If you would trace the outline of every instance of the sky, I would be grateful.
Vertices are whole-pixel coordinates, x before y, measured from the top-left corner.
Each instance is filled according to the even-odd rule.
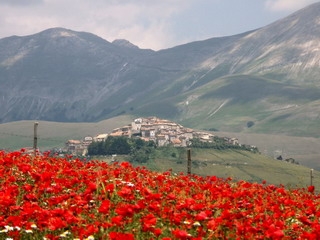
[[[23,36],[34,34],[53,27],[61,27],[77,31],[83,31],[93,33],[111,42],[116,39],[125,39],[141,48],[157,50],[169,48],[186,43],[215,37],[230,36],[263,27],[287,16],[298,10],[318,1],[314,0],[0,0],[0,39],[14,35]]]

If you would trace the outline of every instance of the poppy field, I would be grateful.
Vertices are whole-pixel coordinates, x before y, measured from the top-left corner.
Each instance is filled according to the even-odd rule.
[[[97,161],[84,162],[78,159],[51,157],[47,155],[34,157],[26,154],[22,151],[13,152],[0,151],[0,239],[108,239],[112,240],[137,239],[159,239],[163,240],[178,239],[313,239],[320,239],[320,199],[313,186],[303,189],[290,189],[265,183],[252,183],[219,178],[214,176],[202,177],[194,175],[176,174],[171,171],[161,172],[154,172],[142,167],[134,167],[126,162],[109,164]]]

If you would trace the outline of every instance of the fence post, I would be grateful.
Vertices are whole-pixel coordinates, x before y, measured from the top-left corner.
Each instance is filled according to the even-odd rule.
[[[38,122],[35,122],[34,125],[34,140],[33,144],[34,142],[33,147],[34,151],[34,155],[36,158],[37,150],[37,130]]]
[[[310,186],[313,186],[313,169],[311,169],[310,172]]]
[[[187,173],[190,174],[191,174],[191,149],[188,149],[187,152],[187,159],[188,157],[187,164]]]

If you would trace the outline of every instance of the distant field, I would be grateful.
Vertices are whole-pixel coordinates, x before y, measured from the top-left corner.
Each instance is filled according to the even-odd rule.
[[[220,132],[214,132],[214,134],[221,137],[224,136],[237,137],[241,144],[248,144],[257,146],[261,153],[270,157],[275,158],[281,155],[284,159],[289,158],[293,158],[299,162],[302,165],[319,170],[320,170],[320,138],[306,137],[300,137],[280,135],[264,134],[242,133]]]
[[[217,176],[222,178],[226,178],[230,177],[234,180],[243,180],[260,183],[265,179],[267,183],[277,185],[282,184],[288,187],[307,187],[310,183],[310,168],[299,165],[292,164],[274,159],[261,154],[255,154],[247,151],[239,150],[224,150],[224,151],[212,149],[191,149],[191,156],[192,162],[191,169],[191,173],[206,176]],[[167,149],[166,154],[157,156],[145,164],[144,164],[147,168],[158,171],[166,171],[169,169],[177,173],[182,172],[187,173],[187,150],[185,149],[180,150],[180,153],[176,155],[178,157],[171,157],[170,154],[174,150]],[[317,188],[320,187],[320,172],[313,170],[313,183]]]
[[[314,169],[320,170],[320,138],[306,137],[299,137],[280,135],[244,133],[222,132],[214,132],[215,135],[220,136],[237,137],[242,144],[256,145],[262,154],[275,158],[280,155],[284,158],[293,158],[301,164]],[[41,151],[57,147],[63,147],[67,139],[81,139],[88,135],[94,136],[100,133],[108,133],[114,128],[123,126],[128,124],[132,121],[134,117],[125,115],[94,123],[59,123],[55,122],[39,121],[38,130],[38,145]],[[33,135],[34,121],[21,121],[15,122],[0,124],[0,149],[16,150],[24,147],[33,146]]]
[[[68,139],[81,139],[88,135],[93,136],[102,133],[108,133],[114,128],[123,126],[131,123],[133,117],[125,116],[117,117],[94,123],[63,123],[43,121],[38,121],[38,145],[41,151],[57,147],[64,147],[65,143]],[[0,124],[0,149],[16,150],[25,147],[33,147],[34,121],[19,121],[17,122],[13,122]]]

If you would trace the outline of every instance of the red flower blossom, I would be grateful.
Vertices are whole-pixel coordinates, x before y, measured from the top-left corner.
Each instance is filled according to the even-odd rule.
[[[320,239],[320,197],[315,191],[314,185],[304,189],[289,190],[282,186],[268,185],[265,181],[261,184],[242,181],[237,182],[230,179],[221,179],[214,176],[204,177],[182,174],[176,175],[169,171],[164,173],[152,172],[143,167],[134,168],[130,163],[113,164],[109,165],[104,162],[92,161],[85,163],[77,159],[50,157],[46,155],[35,158],[20,152],[7,153],[0,150],[0,235],[19,240],[20,229],[35,230],[37,238],[60,239],[59,235],[68,230],[70,237],[83,239],[92,236],[96,239],[150,239],[157,238],[165,240],[178,239],[190,239],[194,240],[207,239]]]
[[[197,214],[195,218],[197,219],[195,220],[201,221],[207,219],[208,216],[207,215],[205,211],[200,212],[199,214]]]
[[[59,229],[65,228],[67,225],[67,223],[60,218],[58,217],[53,217],[48,220],[48,228],[53,231]]]
[[[110,232],[109,235],[110,240],[134,240],[134,235],[130,233],[113,232],[112,232]]]
[[[154,228],[157,222],[157,218],[151,213],[145,216],[141,219],[142,225],[143,232],[144,231],[149,231],[153,228]]]
[[[178,239],[187,239],[192,236],[190,234],[189,235],[187,231],[183,230],[176,229],[172,231],[173,235]]]
[[[110,200],[104,200],[100,206],[98,210],[99,210],[100,213],[107,214],[109,212],[110,206]]]
[[[126,187],[122,187],[120,191],[118,191],[118,195],[124,198],[129,200],[133,198],[132,192],[131,188],[124,186]]]
[[[114,216],[116,217],[112,217],[111,221],[113,221],[111,222],[118,226],[122,225],[123,223],[123,217],[121,216]]]
[[[115,210],[115,212],[119,215],[120,215],[124,217],[128,216],[129,217],[133,216],[135,210],[135,206],[128,204],[121,204],[123,205],[119,205]]]
[[[308,192],[313,193],[314,193],[315,189],[316,188],[312,185],[308,187]]]
[[[97,185],[93,182],[89,182],[87,186],[87,188],[84,194],[86,195],[92,193],[97,190]]]

